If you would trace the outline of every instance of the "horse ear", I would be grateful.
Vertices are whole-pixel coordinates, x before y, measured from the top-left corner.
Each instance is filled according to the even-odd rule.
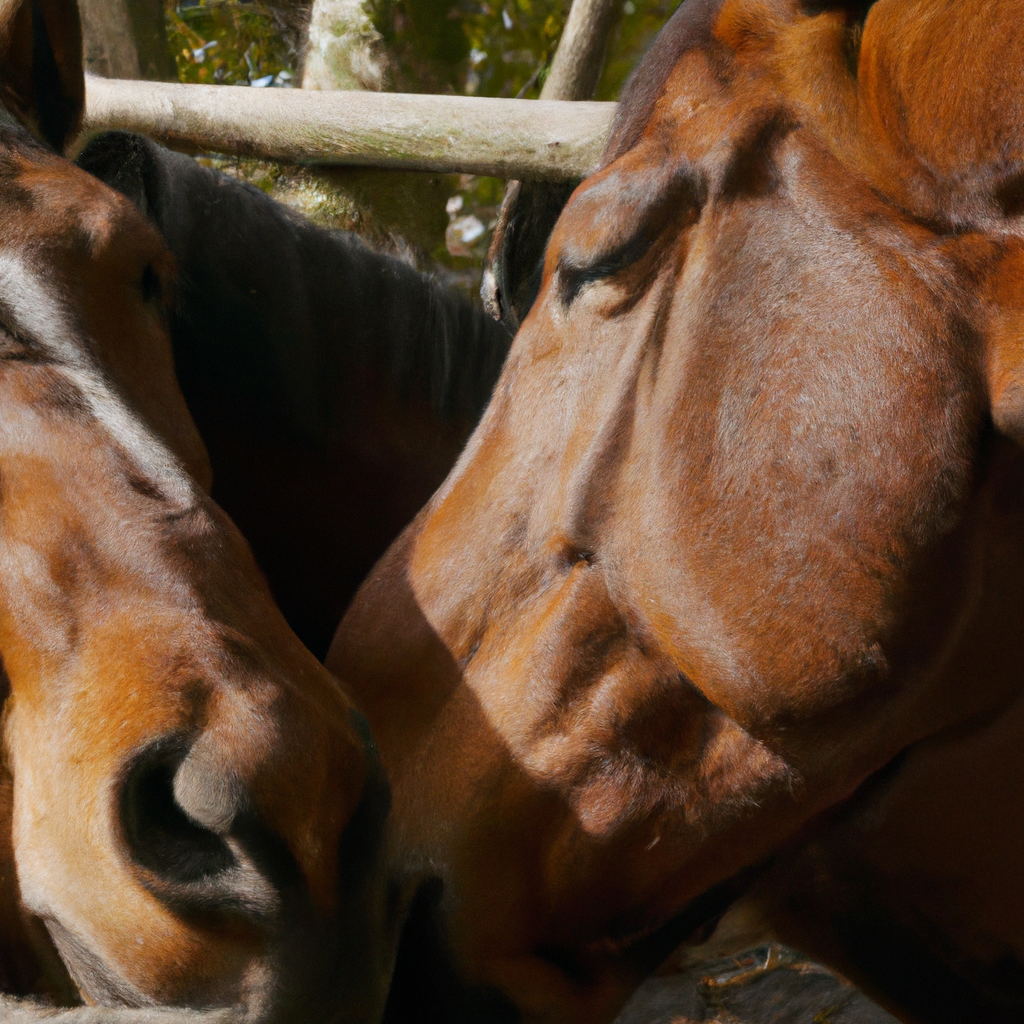
[[[164,173],[160,165],[167,160],[168,152],[141,135],[119,131],[108,131],[90,141],[75,160],[78,166],[127,198],[156,225],[156,202]]]
[[[504,198],[485,263],[481,295],[486,310],[514,335],[531,307],[539,291],[546,247],[555,223],[579,181],[555,183],[528,182],[509,182]]]
[[[0,0],[0,102],[35,134],[61,152],[80,127],[84,108],[84,83],[81,28],[76,0]]]

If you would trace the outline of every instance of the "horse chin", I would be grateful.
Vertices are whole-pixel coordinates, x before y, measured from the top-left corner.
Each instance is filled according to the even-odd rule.
[[[697,931],[669,957],[659,972],[686,970],[699,965],[736,956],[750,949],[771,944],[778,940],[771,926],[767,921],[755,900],[748,895],[743,895],[730,905],[720,917],[708,921],[703,929]]]
[[[80,991],[91,1003],[110,1006],[115,1005],[136,1007],[152,1004],[151,1000],[128,979],[115,970],[84,941],[54,917],[47,917],[42,919],[54,945],[70,976]]]
[[[749,948],[743,936],[751,932],[757,938],[764,934],[766,927],[753,906],[744,900],[751,886],[764,869],[761,865],[743,869],[735,875],[712,887],[690,902],[679,917],[671,921],[655,934],[665,933],[664,939],[676,939],[671,946],[683,948],[694,961],[711,958],[711,951],[720,947],[726,950],[718,956]]]
[[[315,921],[307,928],[300,922],[284,921],[278,937],[271,937],[247,957],[234,957],[234,951],[209,947],[205,971],[186,971],[186,975],[207,975],[200,978],[163,978],[163,984],[151,985],[152,977],[136,977],[140,964],[121,943],[105,944],[106,935],[82,935],[51,916],[42,919],[51,940],[79,995],[90,1005],[112,1008],[172,1007],[229,1010],[232,1024],[289,1024],[294,1021],[315,1021],[319,1024],[364,1024],[380,1020],[387,997],[387,962],[374,938],[374,925],[363,928],[366,949],[352,952],[348,935],[340,935],[334,922],[327,926]],[[140,944],[140,960],[146,954]]]

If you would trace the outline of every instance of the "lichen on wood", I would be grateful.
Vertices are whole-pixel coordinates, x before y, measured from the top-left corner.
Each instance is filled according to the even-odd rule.
[[[571,103],[450,96],[292,90],[271,90],[157,83],[122,82],[91,77],[87,85],[86,135],[113,128],[143,133],[178,149],[232,153],[313,164],[372,166],[563,181],[584,176],[595,169],[616,107],[609,103]]]

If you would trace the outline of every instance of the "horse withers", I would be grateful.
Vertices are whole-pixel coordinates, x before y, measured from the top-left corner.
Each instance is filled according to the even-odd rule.
[[[46,959],[40,921],[85,1001],[103,1005],[236,1006],[247,1021],[374,1020],[384,999],[388,961],[385,904],[376,856],[387,799],[367,730],[336,683],[289,631],[238,532],[207,496],[208,460],[175,382],[162,305],[174,263],[159,237],[131,203],[58,155],[80,121],[83,93],[79,23],[74,0],[27,0],[5,4],[0,17],[0,341],[0,644],[5,692],[4,872],[0,965],[10,993],[60,995],[60,971]],[[25,952],[31,936],[40,955]]]
[[[421,885],[409,915],[388,1019],[605,1022],[676,941],[698,941],[741,893],[785,939],[850,975],[909,1022],[1021,1021],[1024,1010],[1024,792],[1020,749],[1024,733],[1024,364],[1020,326],[1024,288],[1021,4],[1014,2],[684,0],[625,90],[603,165],[567,202],[548,245],[537,301],[518,334],[489,408],[450,477],[358,593],[327,658],[369,716],[394,790],[388,849],[393,876]]]

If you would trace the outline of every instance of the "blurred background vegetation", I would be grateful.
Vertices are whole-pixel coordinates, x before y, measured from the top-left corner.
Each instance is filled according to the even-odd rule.
[[[567,0],[367,0],[366,8],[383,41],[389,90],[398,91],[534,97],[538,94],[570,8]],[[165,12],[169,40],[182,82],[237,84],[282,84],[296,79],[302,55],[303,29],[309,18],[309,5],[291,0],[166,0]],[[629,72],[676,6],[678,0],[623,0],[622,16],[613,33],[596,99],[615,100]]]
[[[421,267],[445,274],[472,292],[479,286],[479,272],[504,183],[496,179],[343,168],[315,170],[211,155],[206,161],[252,182],[322,224],[360,232],[375,246],[396,251]],[[385,88],[394,91],[537,97],[568,14],[569,0],[362,0],[361,5]],[[310,5],[294,0],[163,0],[168,38],[181,82],[292,88],[300,83]],[[623,0],[621,15],[611,37],[596,99],[616,99],[631,69],[676,6],[678,0]]]
[[[301,56],[302,34],[301,27],[308,17],[308,10],[292,4],[271,4],[241,0],[167,0],[165,12],[169,44],[176,59],[179,79],[184,82],[207,84],[259,85],[290,84],[296,74]]]

